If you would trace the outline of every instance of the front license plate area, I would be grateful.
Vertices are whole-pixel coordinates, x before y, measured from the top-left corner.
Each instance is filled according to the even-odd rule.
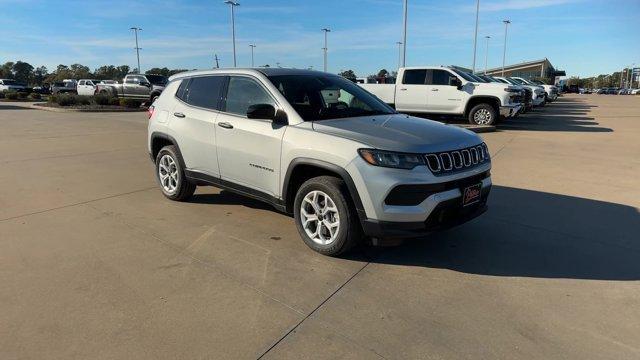
[[[479,202],[481,198],[481,189],[482,183],[479,183],[463,188],[462,193],[462,206],[465,207]]]

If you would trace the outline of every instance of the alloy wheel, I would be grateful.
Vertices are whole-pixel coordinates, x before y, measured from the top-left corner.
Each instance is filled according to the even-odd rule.
[[[308,237],[318,244],[323,245],[329,245],[335,241],[340,229],[340,221],[338,209],[333,200],[325,193],[318,190],[314,190],[305,195],[300,208],[300,220],[303,228]]]
[[[492,115],[490,111],[486,109],[482,108],[477,111],[474,115],[474,120],[477,124],[482,125],[486,125],[490,123],[492,119]]]
[[[161,157],[159,162],[158,169],[158,174],[161,185],[165,192],[169,194],[173,194],[176,192],[178,184],[178,170],[177,165],[175,161],[172,156],[166,154]]]

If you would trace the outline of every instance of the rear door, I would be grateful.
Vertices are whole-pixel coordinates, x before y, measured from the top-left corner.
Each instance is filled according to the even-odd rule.
[[[464,92],[456,87],[449,85],[451,78],[457,78],[457,76],[447,70],[441,69],[433,69],[428,72],[427,76],[428,98],[429,107],[430,111],[441,113],[462,113],[463,104],[463,98]]]
[[[396,109],[400,111],[408,111],[425,112],[427,109],[427,103],[428,99],[427,92],[427,86],[425,86],[427,70],[425,69],[408,69],[404,71],[402,81],[396,85],[396,92],[395,101]]]
[[[270,120],[264,119],[248,119],[246,113],[249,106],[257,104],[272,104],[277,110],[279,106],[268,90],[255,77],[240,75],[229,76],[226,94],[223,104],[222,111],[216,119],[216,141],[221,175],[223,179],[275,196],[279,193],[279,182],[282,139],[287,126],[275,124]]]
[[[222,91],[225,80],[225,76],[207,75],[183,80],[175,95],[177,99],[176,104],[169,115],[170,121],[168,125],[177,141],[188,169],[204,173],[216,177],[220,177],[216,144],[216,132],[215,121],[219,113]]]

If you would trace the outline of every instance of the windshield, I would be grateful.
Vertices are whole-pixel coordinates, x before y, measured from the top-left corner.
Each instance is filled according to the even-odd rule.
[[[474,82],[478,82],[478,80],[471,77],[469,73],[464,72],[454,68],[450,68],[451,72],[452,71],[464,79],[468,81]],[[480,82],[482,82],[481,80]]]
[[[477,75],[473,74],[471,74],[469,73],[468,75],[477,80],[476,81],[476,82],[485,83],[490,82]]]
[[[4,85],[17,85],[17,82],[14,80],[4,80],[2,81]]]
[[[165,76],[159,75],[146,75],[146,77],[149,81],[151,84],[156,85],[162,86],[166,85],[167,81],[167,79]]]
[[[316,75],[289,75],[269,76],[268,78],[287,100],[304,121],[313,121],[329,119],[346,118],[370,115],[393,114],[394,110],[380,100],[352,82],[341,77],[321,74]]]
[[[527,84],[523,81],[519,79],[511,78],[507,78],[507,80],[513,84],[520,85],[525,85]]]

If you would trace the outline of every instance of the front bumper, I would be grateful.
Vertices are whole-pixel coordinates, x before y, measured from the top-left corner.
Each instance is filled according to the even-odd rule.
[[[501,106],[500,109],[500,116],[507,117],[507,118],[516,116],[520,113],[522,109],[522,105],[517,104],[519,105],[513,105]]]
[[[480,202],[466,207],[462,206],[461,197],[453,198],[439,203],[432,211],[428,218],[422,222],[393,222],[368,219],[362,223],[363,229],[366,236],[377,239],[403,239],[420,237],[431,233],[445,230],[467,222],[477,217],[488,210],[487,201],[490,191],[491,185],[482,188],[482,193]]]
[[[533,106],[540,106],[544,101],[544,96],[540,95],[542,96],[537,96],[537,97],[533,99]]]

